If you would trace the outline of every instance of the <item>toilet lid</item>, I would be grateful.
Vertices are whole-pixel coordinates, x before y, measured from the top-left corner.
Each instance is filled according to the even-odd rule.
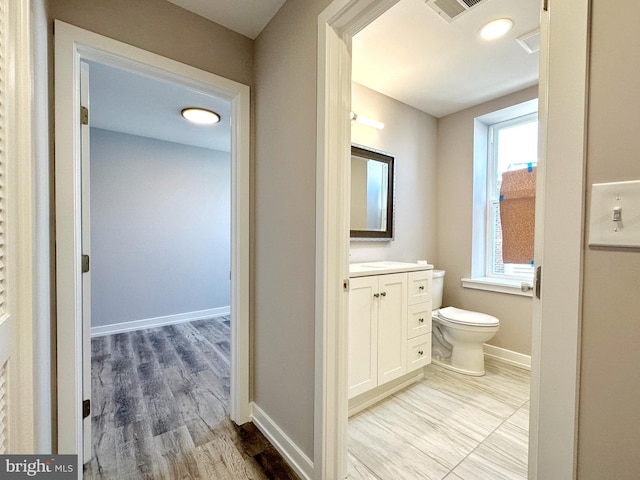
[[[499,326],[499,319],[489,315],[477,312],[469,311],[453,307],[446,307],[438,310],[439,316],[453,323],[464,325],[493,326]]]

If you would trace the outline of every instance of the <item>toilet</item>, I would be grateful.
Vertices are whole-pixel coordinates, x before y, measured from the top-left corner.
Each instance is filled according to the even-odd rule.
[[[495,317],[486,314],[450,307],[441,308],[445,270],[433,270],[432,296],[433,307],[432,320],[432,363],[453,371],[467,375],[480,376],[485,375],[483,344],[494,336],[499,328],[499,320]]]

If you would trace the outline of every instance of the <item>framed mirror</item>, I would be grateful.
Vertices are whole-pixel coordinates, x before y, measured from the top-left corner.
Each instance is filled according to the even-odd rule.
[[[388,154],[359,146],[351,145],[351,191],[350,214],[350,239],[369,240],[383,240],[388,241],[393,239],[394,211],[394,157]]]

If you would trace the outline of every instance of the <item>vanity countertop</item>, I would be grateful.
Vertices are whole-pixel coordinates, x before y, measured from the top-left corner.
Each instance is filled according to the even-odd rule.
[[[400,262],[390,261],[376,261],[372,262],[352,263],[349,266],[349,277],[357,277],[406,272],[427,270],[431,270],[435,267],[432,264],[420,263]]]

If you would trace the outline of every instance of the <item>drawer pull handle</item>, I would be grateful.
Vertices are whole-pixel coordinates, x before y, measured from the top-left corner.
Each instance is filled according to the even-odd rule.
[[[421,356],[425,353],[423,352],[425,351],[421,350],[417,352],[419,353],[418,354]]]
[[[424,318],[419,318],[418,321],[419,319],[419,323],[423,323],[424,322]]]

